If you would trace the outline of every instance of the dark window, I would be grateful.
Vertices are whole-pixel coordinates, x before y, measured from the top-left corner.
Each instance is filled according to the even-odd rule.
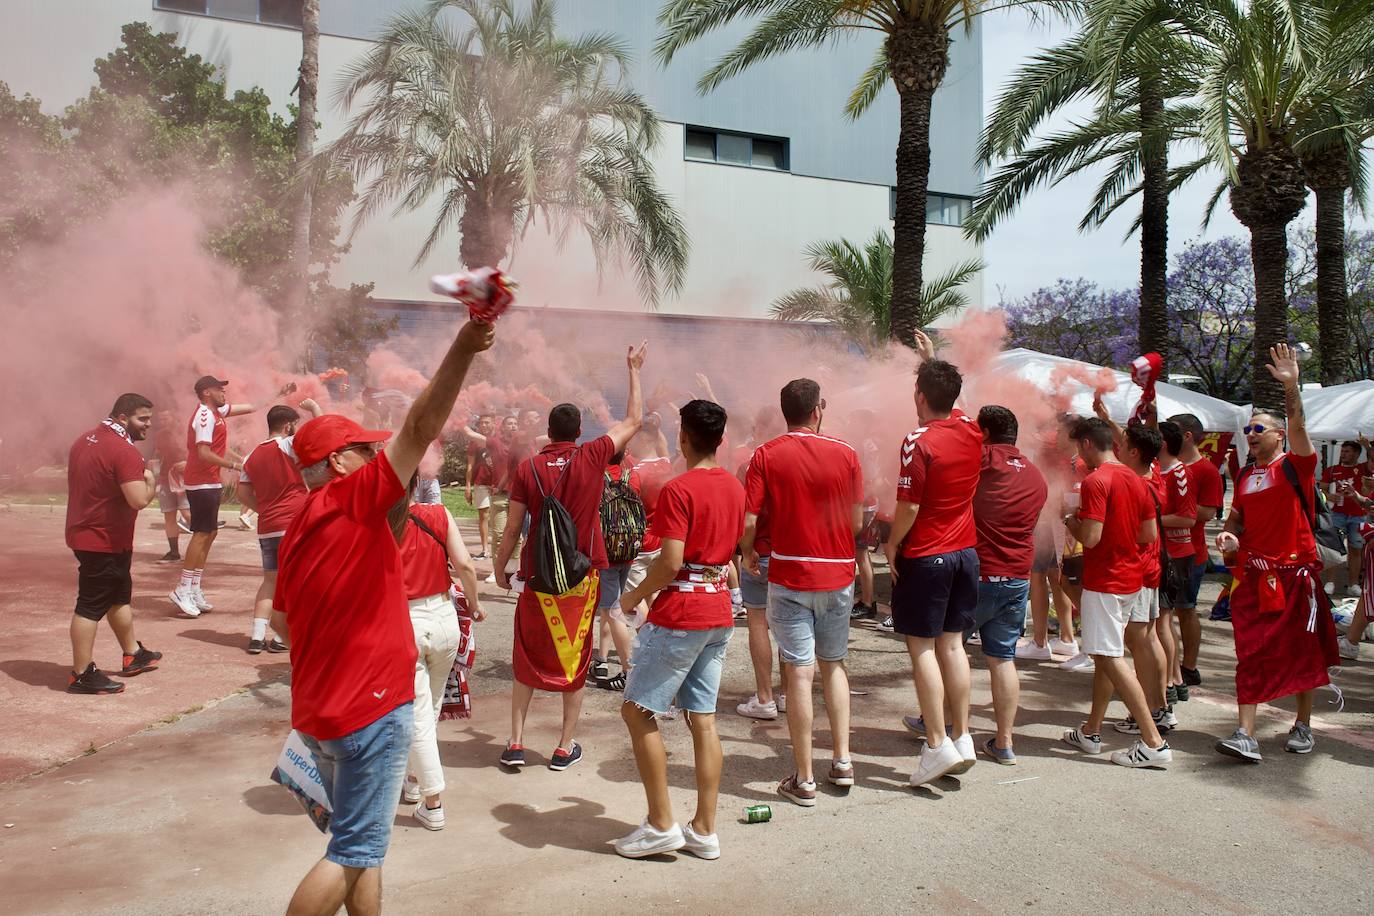
[[[301,28],[302,22],[302,0],[259,0],[259,14],[258,18],[260,22]]]
[[[783,170],[787,168],[785,153],[786,152],[785,143],[780,140],[754,138],[752,149],[752,165],[756,167]]]
[[[784,171],[790,169],[788,140],[781,138],[761,137],[738,133],[689,127],[685,132],[684,156],[688,159]]]
[[[716,155],[715,139],[716,135],[712,132],[689,129],[686,132],[685,157],[689,159],[698,159],[710,161],[715,161]]]
[[[155,0],[154,6],[159,9],[182,12],[202,14],[207,13],[207,0]]]
[[[752,157],[751,144],[751,137],[732,134],[717,134],[717,161],[726,163],[742,165],[750,165]]]

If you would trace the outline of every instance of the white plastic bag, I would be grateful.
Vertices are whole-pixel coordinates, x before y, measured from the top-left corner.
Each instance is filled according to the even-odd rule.
[[[289,790],[297,799],[322,833],[327,831],[332,814],[332,808],[313,754],[305,744],[297,731],[292,730],[283,746],[270,778]]]

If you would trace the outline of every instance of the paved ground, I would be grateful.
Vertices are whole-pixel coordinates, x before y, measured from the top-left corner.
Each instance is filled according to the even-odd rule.
[[[1319,698],[1318,752],[1306,758],[1281,752],[1286,713],[1274,709],[1263,721],[1264,765],[1246,768],[1212,754],[1212,738],[1233,728],[1225,625],[1208,624],[1202,668],[1208,684],[1181,706],[1175,765],[1167,772],[1126,771],[1057,744],[1057,733],[1081,720],[1088,677],[1043,665],[1025,666],[1016,768],[981,762],[964,777],[916,792],[905,786],[917,745],[896,723],[914,702],[902,649],[893,638],[855,627],[850,661],[855,689],[853,738],[859,784],[845,794],[827,789],[815,810],[798,809],[772,794],[776,780],[790,771],[786,725],[720,715],[726,757],[721,809],[722,859],[712,864],[681,856],[637,863],[620,860],[606,844],[642,818],[643,802],[613,694],[591,690],[584,713],[585,762],[560,775],[537,765],[511,775],[492,765],[506,733],[510,603],[491,596],[492,619],[480,627],[474,720],[440,725],[449,828],[429,834],[400,809],[386,879],[389,912],[627,912],[651,909],[715,913],[747,907],[754,912],[1067,911],[1169,912],[1370,912],[1374,840],[1367,804],[1374,750],[1374,664],[1343,672],[1345,712]],[[168,654],[163,669],[134,680],[121,697],[75,698],[60,692],[74,564],[61,550],[60,519],[44,509],[0,512],[0,610],[7,625],[0,634],[0,767],[0,878],[7,913],[266,913],[282,910],[295,883],[322,851],[323,839],[268,773],[287,728],[289,699],[282,660],[241,652],[257,552],[250,533],[227,532],[216,549],[220,570],[207,581],[217,612],[199,621],[174,620],[163,594],[175,575],[152,564],[160,535],[140,520],[135,604],[141,638]],[[690,741],[683,723],[668,725],[674,800],[685,817],[692,802]],[[531,714],[532,763],[541,764],[556,737],[557,697],[539,696]],[[728,658],[721,710],[749,691],[743,631]],[[975,672],[975,735],[986,735],[991,713],[984,672]],[[772,803],[773,823],[746,826],[736,820],[744,804]],[[115,651],[106,635],[97,658],[111,662]],[[816,744],[830,746],[823,725]]]

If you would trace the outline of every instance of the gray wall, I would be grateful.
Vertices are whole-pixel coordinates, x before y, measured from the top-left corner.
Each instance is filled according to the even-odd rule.
[[[865,31],[820,51],[791,52],[752,68],[703,98],[694,89],[698,76],[749,31],[739,24],[687,47],[665,71],[652,60],[652,47],[657,34],[658,0],[560,0],[558,16],[561,31],[568,35],[610,30],[623,37],[636,60],[630,79],[664,119],[685,124],[789,138],[791,171],[803,175],[887,185],[895,184],[895,152],[899,121],[897,94],[890,84],[867,114],[854,123],[843,117],[844,102],[878,46],[878,37]],[[957,31],[946,81],[936,97],[932,121],[932,160],[930,186],[931,192],[975,196],[979,180],[973,165],[976,140],[982,123],[981,30],[977,25],[971,34]],[[321,30],[328,34],[357,38],[373,38],[393,11],[422,5],[422,0],[321,0]],[[256,22],[257,0],[207,0],[210,15]]]

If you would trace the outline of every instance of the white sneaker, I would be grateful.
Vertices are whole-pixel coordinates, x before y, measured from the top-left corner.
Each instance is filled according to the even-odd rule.
[[[402,795],[402,800],[404,804],[418,804],[422,801],[423,797],[420,791],[417,780],[411,776],[407,776],[403,782]]]
[[[954,746],[963,760],[960,764],[949,771],[949,775],[960,775],[972,768],[976,761],[976,753],[971,734],[965,732],[963,735],[953,740]]]
[[[443,807],[431,809],[422,803],[415,808],[414,815],[417,821],[428,830],[435,831],[443,829],[445,825],[445,816]]]
[[[496,584],[497,580],[494,572],[483,580],[486,584]]]
[[[1328,596],[1333,596],[1335,592],[1335,585],[1334,581],[1330,581],[1325,584],[1324,589]]]
[[[923,748],[919,760],[917,770],[910,778],[910,785],[919,786],[932,782],[949,773],[963,764],[964,758],[951,740],[945,740],[937,748],[931,748],[928,744]]]
[[[1018,659],[1041,661],[1048,661],[1052,659],[1052,650],[1048,644],[1043,646],[1037,645],[1032,639],[1016,647],[1015,656]]]
[[[1163,743],[1161,747],[1153,749],[1149,747],[1141,740],[1137,740],[1129,750],[1114,752],[1111,756],[1112,762],[1120,766],[1133,768],[1154,767],[1162,768],[1172,760],[1172,752],[1167,742]]]
[[[1077,641],[1065,641],[1058,637],[1056,637],[1048,641],[1048,645],[1052,655],[1061,657],[1070,658],[1080,654]]]
[[[687,845],[683,831],[679,825],[675,824],[667,831],[661,831],[655,828],[646,821],[625,837],[615,840],[613,846],[618,855],[629,858],[642,858],[677,851]]]
[[[1064,670],[1083,670],[1090,671],[1094,670],[1095,664],[1091,656],[1086,655],[1080,651],[1075,655],[1062,663],[1058,666]]]
[[[776,703],[779,712],[785,713],[787,709],[786,700],[786,695],[782,693],[776,693]]]
[[[1344,634],[1338,634],[1338,650],[1341,658],[1349,660],[1359,660],[1360,656],[1360,645],[1349,641]]]
[[[1079,749],[1091,755],[1097,755],[1101,753],[1102,747],[1100,735],[1086,735],[1081,728],[1066,730],[1062,735],[1062,740],[1066,743]]]
[[[202,590],[198,587],[194,587],[191,591],[192,598],[198,609],[203,612],[213,610],[214,606],[206,598]]]
[[[736,708],[739,715],[762,720],[775,720],[778,715],[778,704],[775,700],[764,704],[758,700],[757,694],[750,696],[748,701],[738,704]]]
[[[1362,594],[1362,589],[1360,585],[1356,584],[1352,584],[1347,587],[1347,595],[1351,597],[1360,597]]]
[[[714,860],[720,858],[720,846],[717,834],[702,835],[695,833],[690,823],[682,825],[683,845],[681,849],[701,859]]]
[[[201,610],[195,602],[193,594],[189,589],[185,590],[178,588],[169,594],[169,598],[178,608],[180,612],[179,616],[190,618],[198,618],[201,614]]]

